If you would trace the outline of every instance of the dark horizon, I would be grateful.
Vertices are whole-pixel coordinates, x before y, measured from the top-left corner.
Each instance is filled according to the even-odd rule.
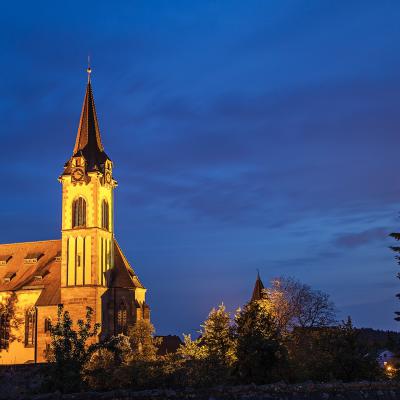
[[[392,2],[351,2],[327,4],[316,1],[249,2],[209,0],[200,3],[179,1],[132,2],[110,9],[107,2],[55,4],[50,2],[6,4],[0,17],[1,85],[0,111],[2,160],[1,177],[0,243],[47,240],[61,237],[61,187],[56,180],[73,149],[86,82],[86,58],[91,54],[93,89],[104,147],[115,164],[115,176],[119,183],[115,195],[116,237],[146,288],[157,334],[195,333],[211,308],[223,302],[232,312],[250,298],[258,268],[265,284],[276,275],[293,276],[315,288],[328,292],[340,311],[339,319],[351,315],[356,326],[399,330],[393,314],[400,306],[395,294],[399,291],[396,260],[388,247],[394,243],[387,235],[400,229],[400,187],[397,183],[397,146],[399,142],[400,56],[399,4]]]

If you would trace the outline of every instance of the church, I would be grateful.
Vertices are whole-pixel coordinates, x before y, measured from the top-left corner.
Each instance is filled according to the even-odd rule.
[[[115,239],[114,230],[114,189],[118,186],[113,174],[113,163],[106,153],[102,143],[91,84],[91,69],[88,67],[88,79],[73,154],[65,164],[59,179],[62,187],[62,216],[61,239],[44,241],[7,244],[0,244],[0,364],[16,364],[46,361],[46,353],[50,345],[49,326],[57,319],[58,305],[62,304],[75,323],[79,319],[85,319],[87,305],[93,309],[93,321],[101,324],[98,340],[120,333],[125,333],[137,320],[150,318],[150,310],[145,299],[146,291]]]

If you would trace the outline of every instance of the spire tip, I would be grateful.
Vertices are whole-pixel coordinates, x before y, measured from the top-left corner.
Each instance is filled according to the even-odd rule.
[[[88,77],[88,83],[90,83],[90,78],[92,70],[90,66],[90,57],[88,54],[88,65],[87,69]]]

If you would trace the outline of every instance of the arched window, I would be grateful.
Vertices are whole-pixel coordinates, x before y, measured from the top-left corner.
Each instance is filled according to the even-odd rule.
[[[32,309],[27,310],[25,320],[25,346],[28,347],[33,347],[35,343],[35,331],[36,313],[34,308],[30,308]]]
[[[86,201],[81,197],[79,197],[79,198],[73,201],[72,208],[72,227],[85,227],[86,225]]]
[[[117,315],[117,333],[122,333],[126,334],[127,332],[127,308],[124,302],[122,301],[121,301],[118,308]]]
[[[109,230],[109,206],[106,200],[103,200],[102,203],[102,228],[105,229]]]
[[[7,313],[3,313],[0,317],[0,349],[8,349],[9,339],[9,317]]]

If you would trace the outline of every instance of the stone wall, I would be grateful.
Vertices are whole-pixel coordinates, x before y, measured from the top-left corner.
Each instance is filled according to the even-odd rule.
[[[26,365],[9,368],[0,368],[0,399],[53,400],[132,400],[162,400],[166,399],[173,400],[260,400],[264,399],[273,400],[360,400],[364,399],[373,400],[395,400],[400,399],[400,382],[371,382],[318,384],[308,383],[291,385],[283,384],[230,386],[205,389],[199,389],[189,388],[177,390],[165,389],[158,389],[138,391],[126,390],[118,390],[106,392],[90,392],[70,394],[53,393],[37,394],[40,389],[40,374],[46,370],[44,365]]]

